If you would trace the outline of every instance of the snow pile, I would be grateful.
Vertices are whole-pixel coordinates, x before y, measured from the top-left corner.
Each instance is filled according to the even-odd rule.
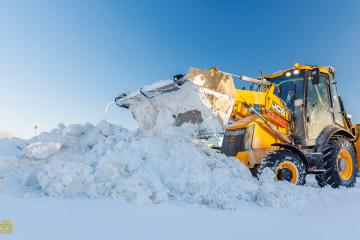
[[[19,167],[19,162],[17,158],[12,156],[0,156],[0,172],[2,171],[6,171]]]
[[[47,159],[61,149],[61,145],[60,143],[56,143],[48,142],[50,143],[37,142],[33,142],[35,143],[31,143],[25,148],[25,152],[28,157],[33,159],[36,160],[40,160]]]
[[[177,201],[205,205],[212,207],[228,209],[236,208],[237,204],[247,203],[272,207],[285,207],[316,200],[326,200],[332,195],[333,189],[295,186],[287,183],[274,183],[272,174],[268,173],[259,181],[251,176],[249,170],[236,159],[228,158],[209,149],[182,128],[174,128],[165,134],[154,133],[145,135],[139,131],[132,132],[119,126],[103,121],[96,126],[90,124],[66,126],[62,125],[48,133],[44,133],[28,141],[18,139],[0,140],[0,195],[68,197],[75,198],[81,197],[96,198],[114,198],[136,203],[158,203],[170,201]],[[348,190],[342,189],[337,192],[342,194]]]

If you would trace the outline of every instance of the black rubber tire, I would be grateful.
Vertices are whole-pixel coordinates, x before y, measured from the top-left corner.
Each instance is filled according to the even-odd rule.
[[[293,163],[296,167],[296,169],[298,173],[298,177],[296,181],[296,185],[304,185],[306,182],[306,168],[300,157],[296,154],[289,150],[276,150],[266,155],[262,161],[258,166],[256,169],[256,175],[259,179],[259,177],[266,168],[272,169],[271,170],[275,173],[278,166],[283,162],[287,161]]]
[[[353,146],[347,138],[343,137],[339,137],[331,140],[328,145],[328,149],[326,153],[324,153],[324,163],[325,173],[319,174],[315,177],[317,181],[319,186],[322,187],[326,185],[330,185],[331,187],[336,188],[340,186],[351,187],[355,185],[357,173],[357,161],[355,151]],[[338,169],[338,155],[341,149],[346,149],[350,154],[352,159],[353,169],[352,175],[350,179],[345,181],[341,178]]]

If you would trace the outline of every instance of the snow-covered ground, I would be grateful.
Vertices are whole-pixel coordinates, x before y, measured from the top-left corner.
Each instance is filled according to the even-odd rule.
[[[189,127],[168,129],[164,132],[144,133],[140,131],[130,131],[102,120],[97,126],[76,124],[67,126],[61,124],[51,132],[42,134],[29,140],[15,139],[0,139],[0,219],[11,219],[15,225],[15,233],[13,239],[137,239],[151,238],[164,239],[204,238],[217,239],[222,238],[237,239],[243,236],[260,239],[285,238],[299,239],[308,236],[320,236],[326,239],[336,239],[340,236],[351,236],[355,240],[356,234],[354,230],[360,210],[360,185],[347,189],[318,188],[312,177],[308,177],[306,186],[296,186],[283,182],[275,183],[269,171],[259,181],[253,178],[247,168],[235,159],[226,157],[207,148],[203,143],[192,136],[193,129]]]
[[[14,234],[4,237],[0,235],[4,239],[48,240],[79,239],[171,239],[175,240],[190,239],[284,239],[300,240],[307,239],[327,239],[331,240],[348,239],[358,239],[358,217],[360,213],[359,203],[360,197],[357,193],[350,197],[342,196],[335,197],[329,202],[313,202],[294,208],[266,208],[245,203],[236,210],[230,211],[192,205],[185,205],[180,203],[152,204],[130,204],[118,200],[100,199],[49,199],[45,198],[15,199],[0,199],[1,211],[0,217],[13,220],[14,225]]]

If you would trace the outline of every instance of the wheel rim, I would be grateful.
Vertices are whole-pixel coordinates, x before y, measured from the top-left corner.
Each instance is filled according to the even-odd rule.
[[[279,164],[276,169],[276,180],[280,181],[278,174],[283,170],[287,170],[291,172],[291,180],[289,182],[296,184],[299,174],[297,168],[294,163],[286,161],[284,161]]]
[[[350,153],[347,149],[341,149],[338,155],[337,163],[338,165],[338,170],[340,177],[345,181],[349,181],[347,180],[351,179],[353,172],[353,161],[352,157]]]

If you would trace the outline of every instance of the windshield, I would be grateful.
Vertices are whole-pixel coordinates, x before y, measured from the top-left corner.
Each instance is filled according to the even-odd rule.
[[[304,79],[303,76],[292,77],[288,77],[283,76],[272,79],[269,80],[277,85],[276,90],[275,89],[275,94],[281,98],[290,110],[294,112],[295,109],[294,102],[297,99],[303,99],[304,90],[303,92]]]
[[[304,118],[304,110],[303,106],[304,102],[304,97],[305,71],[296,71],[296,69],[285,73],[283,76],[281,76],[267,80],[272,82],[272,83],[276,84],[275,92],[273,93],[280,97],[286,105],[288,109],[292,112],[292,118],[294,123],[296,127],[292,132],[295,142],[302,142],[306,138],[305,134],[304,125],[305,125]],[[297,100],[297,103],[295,107],[295,100]]]

